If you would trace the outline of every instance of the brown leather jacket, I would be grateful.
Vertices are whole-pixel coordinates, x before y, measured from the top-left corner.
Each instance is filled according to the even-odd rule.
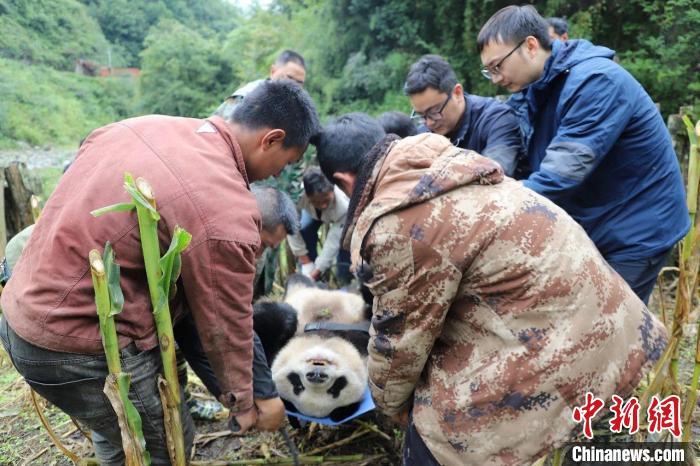
[[[2,296],[1,304],[4,314],[12,328],[27,341],[44,348],[74,353],[98,353],[103,352],[87,258],[91,248],[103,249],[106,241],[112,242],[121,271],[121,282],[125,299],[124,311],[115,318],[121,348],[133,342],[142,350],[154,348],[157,344],[135,213],[111,213],[95,219],[89,212],[97,208],[131,200],[123,188],[124,171],[145,178],[153,187],[161,216],[159,227],[162,253],[167,249],[175,226],[179,225],[192,234],[192,243],[182,256],[182,274],[178,284],[179,293],[170,308],[178,309],[186,298],[205,349],[227,400],[233,393],[237,400],[233,410],[244,410],[252,406],[251,368],[252,364],[252,285],[255,269],[255,254],[260,245],[260,217],[255,200],[250,191],[241,151],[227,124],[218,117],[205,120],[157,116],[145,116],[108,125],[93,132],[83,144],[75,162],[63,176],[47,204]]]

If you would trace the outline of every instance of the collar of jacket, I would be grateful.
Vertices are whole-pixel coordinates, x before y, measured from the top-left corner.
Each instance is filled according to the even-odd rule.
[[[465,93],[463,97],[465,102],[464,112],[458,123],[456,130],[450,138],[452,144],[459,147],[466,135],[470,126],[470,122],[471,118],[470,111],[471,107],[469,104],[469,95]]]
[[[362,202],[355,211],[348,231],[352,231],[350,246],[353,269],[357,270],[361,264],[364,239],[376,220],[387,213],[430,200],[453,189],[470,184],[496,184],[503,181],[504,175],[501,167],[495,162],[474,152],[453,146],[447,138],[436,134],[424,133],[393,142],[382,159],[377,162],[371,178],[365,187],[362,196]]]
[[[205,119],[217,129],[226,143],[228,144],[231,149],[232,157],[245,182],[248,189],[250,189],[250,183],[248,178],[242,151],[234,135],[231,131],[229,126],[224,119],[218,116],[213,116]]]

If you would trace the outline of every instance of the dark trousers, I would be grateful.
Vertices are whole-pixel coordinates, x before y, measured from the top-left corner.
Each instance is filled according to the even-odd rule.
[[[93,442],[96,454],[102,465],[122,465],[125,461],[120,431],[115,413],[103,390],[108,370],[105,357],[100,355],[57,352],[37,347],[18,336],[2,317],[0,321],[0,338],[14,366],[35,391],[69,415],[77,419],[93,432]],[[161,358],[159,348],[141,352],[132,344],[120,351],[120,358],[123,372],[131,374],[129,397],[141,416],[143,432],[153,465],[170,465],[166,444],[162,407],[157,386],[157,374],[161,372]],[[187,455],[191,451],[195,429],[191,416],[186,408],[181,389],[181,417]]]
[[[670,249],[656,256],[646,259],[631,261],[620,261],[608,260],[609,265],[619,273],[642,301],[647,304],[654,287],[658,275],[660,271],[666,263],[671,251]]]
[[[178,358],[183,357],[213,396],[218,399],[221,393],[220,386],[204,350],[192,316],[188,311],[174,326],[174,335],[179,351]],[[278,396],[265,355],[264,349],[258,335],[254,333],[253,376],[253,390],[255,399],[268,399]],[[185,367],[184,374],[179,374],[182,386],[187,379]]]
[[[318,231],[323,224],[320,220],[313,219],[306,211],[302,210],[301,217],[301,227],[300,232],[307,249],[309,258],[314,262],[317,257]],[[350,252],[341,248],[338,253],[336,259],[336,276],[340,284],[348,284],[352,279],[352,275],[349,270],[351,262]]]
[[[439,466],[440,464],[427,447],[417,431],[413,422],[412,415],[411,417],[404,437],[403,460],[404,466]]]

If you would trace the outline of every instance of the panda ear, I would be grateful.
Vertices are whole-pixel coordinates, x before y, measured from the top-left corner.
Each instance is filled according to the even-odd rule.
[[[285,303],[277,302],[262,301],[254,304],[253,322],[254,330],[261,342],[267,359],[268,364],[272,364],[272,362],[281,348],[285,346],[295,333],[298,324],[296,311],[292,307]]]

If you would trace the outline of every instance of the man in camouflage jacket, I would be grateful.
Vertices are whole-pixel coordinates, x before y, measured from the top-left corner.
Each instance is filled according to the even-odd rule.
[[[580,430],[572,419],[573,407],[583,404],[587,391],[608,402],[613,394],[629,397],[641,378],[659,358],[667,342],[666,331],[623,280],[604,260],[582,228],[555,204],[504,175],[496,163],[476,153],[454,147],[442,136],[429,133],[394,141],[388,136],[372,147],[362,143],[372,124],[364,114],[348,114],[325,128],[318,141],[318,157],[324,173],[352,195],[346,232],[352,232],[353,265],[368,264],[374,274],[367,284],[374,296],[369,359],[370,386],[375,403],[387,414],[401,420],[412,410],[408,434],[415,428],[434,463],[450,465],[477,464],[529,464]],[[407,464],[425,464],[425,459],[417,461],[404,451]]]

